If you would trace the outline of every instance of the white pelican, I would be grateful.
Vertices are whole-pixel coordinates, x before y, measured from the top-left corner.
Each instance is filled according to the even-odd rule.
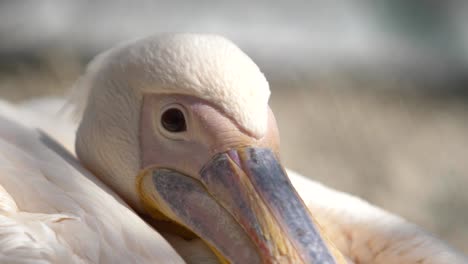
[[[246,263],[466,263],[464,256],[444,243],[404,220],[349,195],[332,190],[290,171],[288,179],[278,160],[279,139],[274,117],[268,106],[269,90],[267,81],[254,63],[232,43],[222,37],[210,35],[178,34],[151,37],[121,45],[98,56],[75,86],[73,98],[82,117],[76,135],[76,158],[60,145],[72,150],[73,126],[69,121],[45,116],[43,107],[32,105],[17,107],[4,103],[0,104],[0,192],[0,263],[182,263],[214,263],[220,262]],[[298,197],[289,180],[305,202]]]

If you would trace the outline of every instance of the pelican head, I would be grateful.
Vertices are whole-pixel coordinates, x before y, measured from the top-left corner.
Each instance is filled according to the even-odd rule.
[[[82,94],[76,100],[82,112],[82,119],[77,133],[76,152],[83,164],[92,171],[142,215],[151,218],[154,227],[189,238],[200,237],[222,261],[234,263],[309,263],[317,261],[330,264],[333,259],[314,225],[311,215],[291,185],[279,160],[279,138],[275,119],[268,105],[269,87],[265,78],[253,61],[237,47],[225,38],[213,35],[177,34],[151,37],[122,45],[101,54],[91,63],[83,77],[77,82],[75,94]]]

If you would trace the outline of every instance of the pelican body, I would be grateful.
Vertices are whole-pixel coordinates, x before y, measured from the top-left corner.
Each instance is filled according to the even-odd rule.
[[[220,36],[191,34],[166,34],[124,43],[96,57],[73,88],[71,101],[79,118],[74,149],[71,142],[75,128],[68,120],[61,121],[66,128],[56,130],[58,120],[41,121],[32,111],[3,104],[0,112],[4,117],[0,121],[0,259],[2,263],[183,263],[399,263],[464,263],[464,257],[443,243],[403,220],[355,198],[328,189],[282,168],[279,150],[279,136],[274,116],[268,105],[269,91],[268,82],[253,61],[231,42]]]

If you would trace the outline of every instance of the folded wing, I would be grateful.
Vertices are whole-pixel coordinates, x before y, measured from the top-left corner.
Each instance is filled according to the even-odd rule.
[[[44,117],[39,110],[35,112],[28,108],[17,109],[6,103],[0,101],[0,263],[184,263],[181,258],[159,233],[155,231],[136,215],[121,199],[105,186],[79,163],[64,147],[44,132],[25,126],[40,127],[39,122],[57,136],[64,135],[60,140],[66,144],[71,142],[74,133],[73,126],[69,125],[70,131],[66,131],[65,123],[56,121],[54,126],[54,117]],[[20,125],[16,119],[27,126]]]
[[[329,237],[346,257],[350,263],[379,263],[384,264],[399,263],[403,264],[408,263],[449,263],[454,264],[468,263],[467,259],[460,253],[443,242],[424,231],[419,227],[351,195],[334,190],[322,185],[292,171],[287,172],[296,189]]]

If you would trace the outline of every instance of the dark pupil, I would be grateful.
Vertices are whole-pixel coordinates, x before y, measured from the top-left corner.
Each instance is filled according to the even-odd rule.
[[[172,132],[181,132],[186,131],[186,124],[184,116],[182,112],[178,109],[173,108],[164,112],[161,118],[161,122],[164,128],[169,131]]]

